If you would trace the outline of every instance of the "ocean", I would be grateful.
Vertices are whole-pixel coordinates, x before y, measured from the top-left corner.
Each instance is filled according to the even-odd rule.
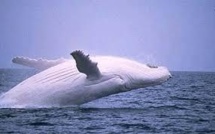
[[[215,133],[215,73],[203,72],[171,72],[173,76],[169,81],[157,86],[135,90],[106,97],[79,106],[44,108],[0,108],[0,133],[29,134],[46,133],[55,134],[73,133],[77,134],[81,133],[117,134],[122,133],[140,134],[144,133],[175,134],[180,134],[197,133],[201,134],[210,133]],[[22,69],[0,69],[0,93],[6,92],[23,80],[36,73],[36,70]]]

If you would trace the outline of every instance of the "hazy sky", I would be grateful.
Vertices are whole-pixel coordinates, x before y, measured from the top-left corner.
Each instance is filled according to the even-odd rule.
[[[60,57],[71,58],[69,53],[76,49],[81,49],[92,55],[111,55],[122,56],[144,62],[154,63],[166,66],[172,70],[214,71],[215,71],[215,0],[0,0],[0,68],[12,67],[16,66],[11,63],[11,59],[15,56],[21,55],[36,58],[45,57],[43,58],[54,59]]]

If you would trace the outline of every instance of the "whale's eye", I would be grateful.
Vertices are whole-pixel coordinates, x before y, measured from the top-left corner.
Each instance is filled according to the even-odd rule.
[[[145,64],[150,68],[158,68],[158,66],[153,65],[149,64]]]

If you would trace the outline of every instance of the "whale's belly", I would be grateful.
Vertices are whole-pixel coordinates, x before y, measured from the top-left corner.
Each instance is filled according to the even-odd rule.
[[[37,74],[27,79],[16,86],[9,91],[4,94],[3,94],[1,99],[8,102],[9,103],[16,103],[20,105],[28,104],[35,103],[33,104],[46,103],[59,103],[55,101],[60,101],[61,99],[60,97],[64,98],[63,94],[70,92],[84,83],[86,79],[86,75],[82,74],[76,69],[75,64],[73,60],[72,60],[70,61],[69,61],[53,67]]]

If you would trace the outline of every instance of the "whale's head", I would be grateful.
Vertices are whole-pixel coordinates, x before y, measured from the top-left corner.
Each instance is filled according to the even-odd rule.
[[[124,71],[127,73],[120,74],[125,83],[125,87],[126,91],[129,90],[140,88],[144,88],[145,87],[158,85],[162,83],[167,81],[170,77],[171,79],[171,75],[169,71],[166,67],[160,66],[154,66],[146,64],[129,64],[126,69],[128,69]]]

